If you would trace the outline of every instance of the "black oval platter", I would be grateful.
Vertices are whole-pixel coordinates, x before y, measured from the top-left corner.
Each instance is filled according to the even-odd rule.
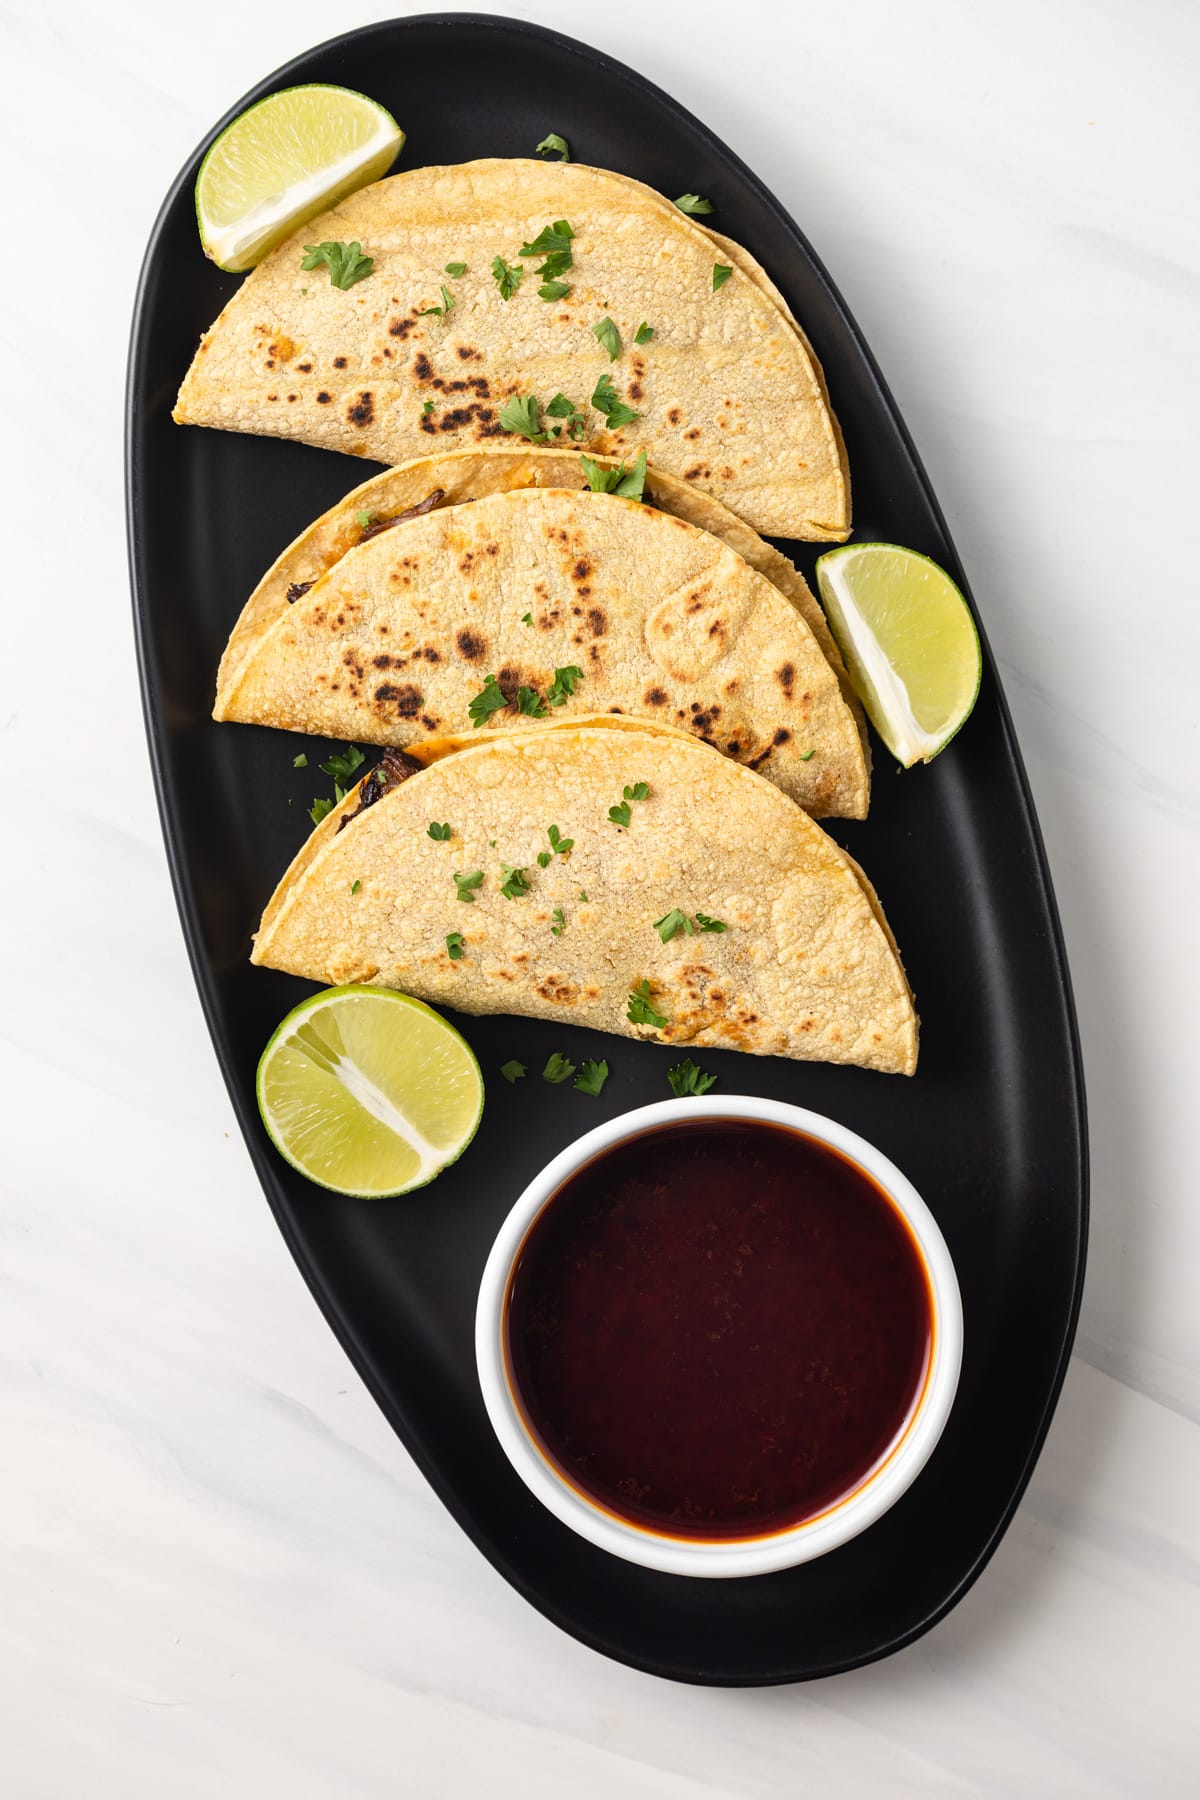
[[[135,310],[128,389],[128,530],[144,705],[168,855],[189,952],[218,1057],[267,1200],[309,1287],[376,1400],[448,1508],[498,1570],[549,1619],[602,1653],[668,1678],[708,1684],[776,1684],[845,1670],[906,1645],[947,1612],[980,1572],[1010,1520],[1049,1426],[1074,1332],[1084,1266],[1087,1181],[1083,1082],[1066,963],[1043,846],[996,669],[986,650],[982,695],[967,727],[935,763],[899,778],[880,749],[870,820],[835,829],[877,885],[903,952],[923,1020],[920,1070],[914,1079],[706,1051],[722,1091],[768,1094],[825,1112],[873,1140],[911,1176],[936,1213],[956,1261],[964,1299],[966,1348],[959,1398],[943,1440],[916,1485],[878,1525],[832,1555],[791,1571],[735,1582],[660,1576],[609,1557],[571,1535],[528,1494],[504,1459],[485,1418],[472,1361],[472,1315],[478,1278],[496,1226],[528,1179],[561,1146],[603,1118],[668,1094],[665,1050],[530,1020],[455,1018],[478,1053],[489,1088],[484,1123],[466,1156],[430,1187],[396,1203],[338,1201],[285,1168],[262,1132],[254,1097],[255,1063],[272,1028],[310,986],[248,965],[250,935],[277,878],[308,831],[307,805],[327,784],[312,743],[263,729],[215,725],[209,715],[218,656],[246,593],[296,532],[368,473],[360,462],[292,443],[174,426],[170,407],[197,340],[237,284],[200,255],[191,192],[202,151],[235,113],[272,90],[308,80],[344,84],[380,99],[409,132],[400,167],[530,153],[549,129],[568,130],[577,159],[631,174],[670,196],[691,189],[713,198],[716,226],[746,244],[775,278],[817,348],[849,446],[857,538],[895,540],[932,555],[966,586],[938,506],[876,366],[830,281],[795,225],[749,169],[671,98],[613,60],[561,35],[512,20],[432,14],[375,25],[313,49],[262,82],[219,123],[176,180],[152,233]],[[613,1073],[599,1101],[535,1078],[552,1049],[609,1058]],[[530,1064],[531,1078],[512,1089],[496,1073],[510,1056]],[[817,547],[788,545],[810,577]],[[311,768],[291,769],[302,746]]]

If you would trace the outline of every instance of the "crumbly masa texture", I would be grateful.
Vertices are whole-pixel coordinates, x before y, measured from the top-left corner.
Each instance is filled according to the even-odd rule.
[[[529,725],[519,699],[561,718],[610,712],[688,731],[767,776],[814,816],[865,816],[869,782],[860,729],[833,670],[798,609],[719,538],[643,503],[589,491],[531,488],[505,492],[405,521],[350,550],[278,617],[217,694],[216,717],[401,747],[473,730],[469,706],[494,673],[508,704],[491,713],[482,729],[491,735]],[[574,692],[554,709],[546,701],[560,667],[581,670]]]
[[[279,556],[246,601],[223,656],[218,677],[218,691],[231,688],[239,666],[290,605],[289,591],[300,585],[306,589],[364,538],[362,534],[439,494],[439,505],[459,504],[523,487],[582,488],[589,486],[577,451],[502,443],[468,450],[434,452],[370,477],[312,523]],[[659,469],[647,468],[645,501],[717,536],[785,595],[801,614],[834,671],[858,727],[866,758],[869,754],[863,714],[819,602],[794,564],[717,500]],[[619,466],[620,459],[595,457],[602,467]]]
[[[174,416],[179,422],[288,437],[396,465],[432,449],[511,440],[498,418],[509,396],[533,394],[544,404],[561,391],[587,415],[584,450],[628,456],[643,448],[655,466],[723,502],[758,531],[782,537],[842,540],[851,528],[845,453],[815,356],[745,252],[720,290],[712,292],[713,266],[725,253],[714,237],[657,193],[626,177],[578,164],[493,159],[401,173],[359,191],[294,234],[251,273],[203,339],[180,390]],[[526,258],[519,290],[506,302],[491,269],[495,256],[515,263],[520,246],[561,217],[574,228],[568,295],[548,303],[538,296],[537,259]],[[372,274],[343,291],[333,287],[324,269],[301,270],[304,246],[327,240],[358,241],[375,262]],[[638,419],[612,430],[588,403],[603,374]],[[622,354],[612,363],[591,329],[607,313],[621,334]],[[421,310],[439,305],[444,283],[455,303],[442,317]],[[640,347],[633,339],[644,320],[655,337]],[[445,276],[450,261],[468,265],[462,277]]]
[[[492,738],[414,774],[340,829],[357,802],[353,793],[316,829],[279,885],[258,932],[252,960],[324,983],[380,983],[468,1013],[515,1013],[576,1024],[687,1049],[715,1047],[913,1073],[917,1055],[917,1018],[899,957],[875,897],[850,858],[773,785],[693,740],[643,731],[581,728]],[[723,920],[728,931],[660,938],[654,922],[673,909]],[[628,1021],[629,995],[644,982],[663,1028]],[[631,802],[628,829],[610,823],[608,809],[639,780],[648,784],[648,798]],[[552,823],[574,848],[539,867]],[[505,865],[526,870],[529,893],[504,897]],[[454,874],[484,874],[471,904],[458,900]],[[444,939],[460,932],[465,954],[452,962]],[[429,820],[451,824],[447,842],[428,837]],[[557,908],[565,928],[554,936]]]

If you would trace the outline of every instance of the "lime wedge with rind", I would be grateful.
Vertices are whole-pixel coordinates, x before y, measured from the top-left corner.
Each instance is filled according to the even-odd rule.
[[[482,1115],[484,1092],[478,1061],[463,1037],[427,1004],[394,991],[363,986],[329,988],[303,1002],[286,1016],[268,1043],[258,1066],[256,1093],[263,1124],[280,1154],[307,1179],[341,1194],[370,1198],[399,1195],[426,1184],[462,1154],[474,1135]]]
[[[362,94],[341,87],[315,84],[282,90],[265,98],[236,118],[208,149],[194,187],[197,218],[204,253],[227,272],[250,270],[291,233],[357,189],[384,176],[406,139],[388,111]]]
[[[982,665],[978,631],[963,594],[944,570],[927,556],[884,542],[845,545],[818,558],[816,568],[821,601],[858,697],[885,745],[904,767],[931,760],[950,742],[972,711],[980,688]]]

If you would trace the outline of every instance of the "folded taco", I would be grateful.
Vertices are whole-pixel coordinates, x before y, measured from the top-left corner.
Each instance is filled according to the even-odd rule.
[[[771,784],[692,738],[616,721],[609,725],[564,725],[487,739],[422,767],[392,751],[314,831],[265,909],[252,960],[324,983],[376,982],[467,1013],[514,1012],[681,1047],[718,1047],[912,1074],[917,1058],[917,1017],[894,941],[870,884],[850,857]]]
[[[176,400],[178,422],[293,438],[396,465],[429,450],[527,438],[546,443],[554,432],[581,449],[631,456],[644,449],[653,465],[722,501],[758,531],[785,537],[841,540],[850,528],[849,481],[843,445],[816,357],[764,273],[748,254],[716,237],[643,184],[585,165],[496,159],[398,174],[355,193],[287,240],[249,275],[201,343]],[[310,246],[333,260],[311,267]]]
[[[614,493],[540,487],[511,489],[453,506],[412,505],[406,516],[355,515],[361,539],[313,580],[272,586],[270,600],[238,627],[221,669],[215,717],[403,747],[431,738],[501,732],[554,716],[617,714],[688,731],[764,774],[815,816],[863,817],[870,785],[860,718],[803,613],[734,549],[687,520]]]

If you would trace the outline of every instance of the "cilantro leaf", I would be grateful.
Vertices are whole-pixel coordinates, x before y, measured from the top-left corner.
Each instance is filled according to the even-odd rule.
[[[453,278],[461,278],[467,271],[467,264],[455,261],[445,265],[444,273]]]
[[[462,959],[464,955],[464,945],[461,933],[455,931],[447,934],[445,938],[446,948],[451,961],[457,961]]]
[[[427,828],[428,836],[435,841],[448,841],[451,836],[451,828],[448,822],[440,823],[431,821]]]
[[[433,306],[418,310],[418,316],[423,316],[431,314],[441,317],[445,317],[453,307],[456,302],[443,283],[440,288],[442,306]]]
[[[294,757],[292,766],[297,769],[302,769],[308,766],[307,753],[301,752]]]
[[[649,785],[642,780],[631,786],[627,784],[622,791],[626,800],[644,801],[649,795]]]
[[[554,907],[552,916],[555,922],[551,926],[552,935],[558,936],[562,935],[566,927],[565,915],[561,907]]]
[[[569,162],[571,158],[568,141],[558,133],[550,133],[535,147],[538,155],[549,155],[557,153],[562,161]]]
[[[698,911],[694,916],[697,927],[701,933],[723,933],[728,930],[728,926],[725,922]]]
[[[361,880],[356,878],[352,884],[350,890],[352,895],[357,894],[360,890],[362,885]]]
[[[434,411],[435,403],[431,400],[427,400],[423,403],[422,410],[422,414],[426,417]]]
[[[547,709],[542,697],[533,688],[523,685],[518,688],[517,699],[517,710],[521,714],[537,718],[545,717]]]
[[[561,706],[573,695],[577,686],[584,678],[583,671],[577,664],[556,668],[553,681],[547,691],[546,697],[551,707]]]
[[[537,855],[536,859],[540,867],[544,869],[549,866],[552,859],[552,853],[548,851],[539,851]]]
[[[813,748],[804,753],[800,754],[799,760],[806,762],[812,759],[815,754],[815,748]]]
[[[585,890],[580,889],[578,897],[579,901],[584,903],[588,903],[588,896]]]
[[[627,1019],[634,1024],[648,1024],[657,1029],[663,1029],[668,1023],[667,1017],[657,1012],[654,1008],[648,980],[644,979],[628,995]]]
[[[732,275],[733,271],[732,266],[715,263],[713,268],[712,285],[713,292],[718,291]]]
[[[677,208],[688,215],[704,215],[711,214],[715,210],[711,202],[699,195],[688,193],[677,198],[674,203]]]
[[[492,261],[491,272],[499,287],[501,299],[508,302],[516,292],[525,272],[523,266],[507,263],[503,257],[497,255]]]
[[[640,323],[634,338],[635,345],[642,345],[653,339],[656,330],[644,321]]]
[[[641,415],[620,400],[607,373],[600,377],[589,403],[605,416],[606,424],[613,429],[632,422]]]
[[[668,1070],[668,1081],[676,1097],[701,1096],[714,1085],[717,1078],[704,1072],[690,1058]]]
[[[567,855],[574,846],[574,839],[568,838],[563,838],[556,824],[551,824],[548,828],[547,835],[554,853],[560,855]]]
[[[357,523],[362,530],[366,530],[370,525],[374,516],[372,512],[368,510],[361,510],[356,513],[355,517]]]
[[[622,346],[619,331],[612,318],[606,315],[592,327],[592,333],[607,352],[611,361],[616,361],[620,354]]]
[[[571,243],[575,234],[568,221],[560,219],[552,225],[544,227],[535,239],[522,245],[518,255],[523,258],[566,256],[569,260],[562,266],[571,267]],[[562,271],[556,269],[549,272],[556,274]]]
[[[530,611],[521,616],[521,622],[527,626],[532,626],[532,615]]]
[[[630,469],[623,461],[614,467],[604,467],[585,455],[581,455],[580,460],[591,491],[609,493],[639,501],[643,500],[646,471],[646,453],[641,451]]]
[[[304,246],[305,254],[301,263],[302,270],[313,270],[324,264],[328,269],[331,285],[344,291],[373,272],[374,259],[363,255],[360,242],[327,241],[315,246]]]
[[[453,878],[456,888],[456,896],[459,901],[469,904],[473,904],[475,900],[475,890],[481,887],[485,878],[484,871],[478,870],[468,874],[454,873]]]
[[[365,762],[365,756],[356,746],[348,745],[345,754],[332,754],[329,760],[319,765],[322,771],[334,778],[335,782],[341,785],[348,783],[355,772]]]
[[[620,803],[610,807],[608,813],[609,820],[621,828],[627,828],[631,821],[631,809],[627,803]]]
[[[567,430],[571,438],[577,441],[586,434],[587,427],[585,413],[560,392],[547,404],[545,411],[548,416],[568,420]]]
[[[502,895],[510,900],[526,896],[530,892],[532,884],[526,869],[505,864],[502,865],[506,878],[499,891]]]
[[[591,1096],[598,1097],[607,1079],[609,1071],[607,1062],[603,1060],[598,1062],[590,1059],[583,1063],[573,1084],[575,1089]]]
[[[324,797],[317,797],[308,811],[314,825],[319,825],[322,821],[333,809],[337,802]]]
[[[539,296],[543,301],[552,302],[563,298],[569,294],[570,288],[569,284],[560,280],[546,280],[539,286],[538,291]]]
[[[500,1073],[506,1081],[513,1085],[527,1073],[527,1066],[517,1060],[513,1059],[500,1066]]]
[[[499,685],[495,674],[488,674],[483,689],[469,702],[468,711],[474,728],[481,728],[492,714],[506,707],[509,703]]]
[[[511,396],[499,410],[499,423],[505,430],[524,437],[535,443],[545,443],[549,435],[539,427],[539,403],[533,394],[521,396]]]
[[[687,915],[677,908],[673,908],[654,923],[654,928],[659,934],[661,941],[665,944],[681,933],[694,936],[695,928]]]
[[[542,1073],[542,1079],[549,1084],[557,1085],[563,1083],[575,1073],[575,1066],[566,1056],[554,1051],[548,1060]]]

